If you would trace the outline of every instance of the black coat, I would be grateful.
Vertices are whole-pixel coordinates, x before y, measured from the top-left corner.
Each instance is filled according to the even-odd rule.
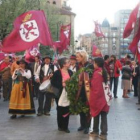
[[[59,97],[57,98],[59,98],[62,92],[63,87],[62,84],[62,75],[60,70],[56,70],[53,74],[53,78],[52,76],[51,81],[52,86],[56,87],[57,89],[58,87],[60,94],[59,92]],[[71,77],[73,73],[71,70],[68,70],[69,76]]]

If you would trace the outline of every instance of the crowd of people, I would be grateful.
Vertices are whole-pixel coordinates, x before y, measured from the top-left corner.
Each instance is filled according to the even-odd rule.
[[[90,107],[88,114],[81,112],[79,113],[80,117],[80,126],[77,131],[82,131],[86,134],[90,133],[91,135],[100,137],[102,139],[107,139],[107,133],[108,129],[107,122],[107,115],[109,111],[109,106],[106,100],[104,90],[103,83],[109,84],[111,90],[115,99],[118,98],[117,93],[119,78],[121,75],[121,88],[123,89],[122,98],[129,98],[128,93],[134,88],[134,96],[137,97],[138,95],[138,104],[140,104],[140,86],[138,86],[140,83],[140,65],[134,61],[133,62],[128,54],[124,59],[118,60],[115,55],[110,56],[106,55],[103,57],[105,58],[97,57],[93,59],[88,59],[88,56],[86,52],[81,50],[70,56],[70,58],[63,57],[53,62],[51,57],[47,56],[42,59],[38,56],[35,57],[35,62],[27,63],[24,59],[17,56],[11,59],[6,55],[4,59],[0,65],[1,83],[1,90],[3,94],[3,101],[9,101],[9,113],[13,115],[11,115],[11,119],[16,119],[18,114],[25,118],[25,115],[34,114],[36,113],[34,102],[34,98],[38,99],[38,103],[37,116],[45,115],[50,116],[51,106],[54,99],[56,103],[57,114],[57,118],[58,130],[70,133],[69,127],[69,121],[70,113],[69,109],[70,103],[63,105],[62,104],[63,101],[60,102],[64,93],[64,89],[67,87],[66,82],[70,79],[72,75],[78,71],[83,68],[87,68],[92,71],[92,75],[87,72],[82,73],[79,77],[79,82],[77,96],[75,99],[80,98],[82,102]],[[51,93],[45,88],[50,84],[58,90],[57,95]],[[94,118],[93,131],[89,133],[90,121],[89,116]],[[101,117],[101,130],[99,130],[99,125],[100,115]],[[39,86],[44,86],[43,91]],[[65,96],[67,99],[67,93]]]

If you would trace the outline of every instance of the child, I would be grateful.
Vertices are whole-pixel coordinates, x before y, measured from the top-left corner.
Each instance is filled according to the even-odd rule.
[[[94,117],[94,121],[93,132],[90,134],[93,134],[93,136],[97,136],[101,139],[107,140],[107,114],[109,110],[109,106],[107,104],[107,100],[106,102],[103,86],[103,82],[107,83],[107,73],[105,69],[104,68],[104,60],[101,58],[95,58],[94,61],[93,66],[94,64],[94,69],[95,69],[91,80],[91,84],[90,101],[90,112],[92,117]],[[99,119],[101,115],[101,133],[99,136]]]

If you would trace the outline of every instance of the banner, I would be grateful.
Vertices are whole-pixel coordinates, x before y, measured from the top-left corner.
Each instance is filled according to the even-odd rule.
[[[39,43],[44,45],[47,46],[52,46],[53,42],[52,39],[48,25],[47,20],[46,20],[44,12],[41,10],[33,10],[31,11],[27,11],[29,12],[24,13],[15,19],[14,24],[14,28],[12,32],[2,41],[2,46],[3,44],[2,51],[5,52],[18,52],[26,50],[35,45]]]

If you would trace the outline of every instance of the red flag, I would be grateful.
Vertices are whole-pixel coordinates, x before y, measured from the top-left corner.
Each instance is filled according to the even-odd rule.
[[[125,27],[123,34],[123,38],[127,38],[131,33],[134,28],[135,23],[136,25],[137,16],[139,9],[140,4],[139,2],[135,8],[134,8],[129,17],[129,19]]]
[[[102,53],[101,52],[97,47],[98,46],[93,45],[92,52],[92,56],[95,57],[102,57]]]
[[[7,52],[18,52],[26,50],[31,47],[39,43],[40,43],[47,46],[51,46],[52,44],[52,39],[48,25],[47,20],[46,20],[44,12],[41,10],[31,10],[33,11],[29,11],[25,13],[24,13],[18,17],[16,19],[14,22],[14,28],[12,32],[3,40],[2,44],[3,46],[2,51]]]
[[[99,37],[105,37],[98,22],[94,21],[95,25],[95,30],[94,31],[96,36]]]
[[[60,33],[60,39],[61,45],[61,49],[58,49],[61,51],[62,53],[62,51],[67,49],[68,45],[70,45],[71,35],[71,24],[67,25],[65,25],[61,26]]]
[[[140,39],[140,25],[139,23],[138,31],[136,35],[134,37],[132,41],[129,46],[129,50],[134,54],[136,54],[138,43]],[[140,18],[139,21],[140,23]]]
[[[60,54],[62,53],[64,49],[63,50],[62,43],[59,41],[57,41],[53,43],[54,48],[57,49]]]
[[[34,62],[35,61],[35,57],[38,56],[40,56],[39,46],[37,45],[36,45],[32,47],[27,50],[26,49],[25,56],[25,60],[28,62]]]

